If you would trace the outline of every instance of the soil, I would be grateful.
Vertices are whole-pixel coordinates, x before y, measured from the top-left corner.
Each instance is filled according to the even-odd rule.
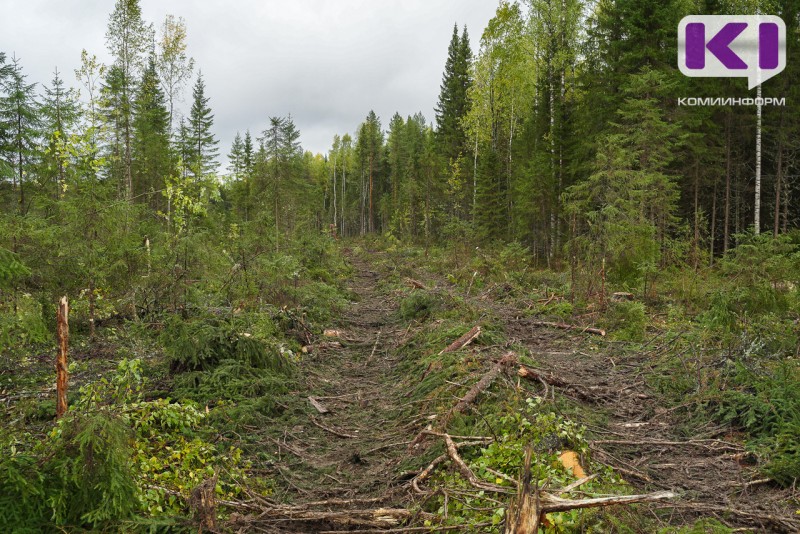
[[[426,425],[425,414],[414,414],[398,373],[399,347],[410,326],[398,320],[398,297],[379,286],[387,266],[350,254],[354,274],[349,284],[356,298],[332,328],[334,335],[320,340],[303,362],[305,389],[297,393],[308,401],[308,416],[293,427],[270,429],[266,447],[279,459],[272,467],[279,486],[273,497],[234,517],[233,525],[245,531],[286,532],[382,531],[358,522],[358,511],[381,509],[413,510],[416,497],[408,486],[409,475],[403,472],[413,437]],[[668,348],[669,340],[652,340],[643,352],[633,353],[625,346],[588,334],[536,326],[511,304],[499,302],[484,294],[471,299],[502,319],[510,342],[527,347],[540,369],[558,376],[575,388],[532,385],[540,394],[578,397],[576,408],[592,415],[589,422],[593,459],[613,467],[640,493],[669,489],[679,493],[679,498],[637,507],[637,513],[657,514],[660,524],[677,526],[692,524],[698,517],[714,516],[731,527],[758,532],[800,532],[800,517],[795,514],[797,494],[764,480],[738,438],[727,429],[708,426],[698,435],[687,436],[678,410],[665,408],[657,392],[650,389],[648,377],[654,373],[654,355]],[[456,292],[447,282],[427,272],[415,272],[413,277],[438,291]],[[402,532],[422,524],[417,516],[403,518],[393,532]],[[286,519],[294,514],[307,513],[308,521]],[[282,511],[273,515],[263,512],[271,506]]]

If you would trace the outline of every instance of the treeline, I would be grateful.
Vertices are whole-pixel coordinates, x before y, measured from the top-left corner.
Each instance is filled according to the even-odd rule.
[[[398,237],[425,240],[437,238],[518,241],[530,247],[541,266],[603,262],[623,277],[641,278],[645,272],[670,264],[707,265],[735,245],[737,235],[757,231],[779,235],[798,227],[797,146],[798,64],[789,61],[785,72],[763,84],[763,97],[785,98],[786,106],[764,107],[759,129],[756,106],[679,107],[679,99],[690,97],[755,97],[743,79],[694,79],[683,76],[677,69],[677,25],[688,14],[752,14],[758,12],[780,15],[787,25],[787,56],[798,50],[798,3],[625,0],[590,2],[579,0],[525,2],[502,2],[480,38],[480,52],[472,58],[467,31],[454,28],[433,125],[420,115],[391,117],[386,133],[372,111],[353,135],[336,136],[328,156],[324,196],[326,218],[343,236],[386,231]],[[759,221],[756,226],[756,188],[760,188]],[[757,162],[757,138],[760,134],[761,161]]]
[[[397,113],[386,124],[372,111],[353,132],[335,136],[327,155],[304,152],[292,117],[265,117],[263,131],[238,134],[230,150],[227,174],[219,174],[219,145],[213,131],[214,117],[203,79],[187,51],[185,21],[169,15],[158,27],[143,20],[138,0],[117,0],[109,19],[106,43],[114,61],[106,66],[86,51],[76,72],[80,95],[58,70],[44,88],[28,82],[19,59],[0,54],[0,248],[4,308],[19,310],[19,296],[30,292],[52,302],[57,294],[84,295],[92,317],[102,297],[113,291],[129,317],[186,301],[210,239],[220,242],[220,253],[246,272],[247,254],[282,251],[282,244],[311,230],[350,236],[380,233],[418,242],[518,242],[528,247],[539,266],[567,267],[591,281],[599,270],[637,285],[668,265],[699,267],[712,263],[748,231],[785,235],[798,226],[798,122],[798,62],[788,61],[786,71],[763,84],[763,97],[785,98],[786,106],[764,107],[759,127],[755,106],[679,107],[681,97],[750,97],[743,79],[691,79],[677,71],[677,22],[686,14],[770,12],[786,21],[789,58],[798,48],[798,3],[626,0],[502,1],[481,36],[479,51],[474,57],[467,29],[453,28],[433,124],[419,113],[404,117]],[[191,82],[191,107],[185,116],[177,108]],[[22,266],[37,267],[21,283]],[[158,289],[152,287],[154,272],[163,276]]]
[[[0,349],[49,339],[52,305],[58,295],[69,295],[77,326],[85,325],[92,337],[99,321],[133,319],[216,306],[247,305],[263,297],[268,278],[252,274],[270,269],[269,262],[296,261],[276,256],[288,240],[308,234],[309,226],[322,227],[323,157],[304,153],[291,117],[264,117],[264,131],[236,140],[230,176],[219,174],[219,143],[214,132],[214,117],[204,79],[187,50],[187,28],[183,19],[169,14],[159,26],[144,21],[138,0],[117,0],[108,21],[106,43],[113,61],[105,66],[90,52],[84,50],[73,79],[56,69],[49,85],[29,83],[20,59],[0,52]],[[186,114],[179,111],[189,95]]]

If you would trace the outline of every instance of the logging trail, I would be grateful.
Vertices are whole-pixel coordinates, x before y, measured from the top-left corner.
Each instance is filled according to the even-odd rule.
[[[302,371],[306,388],[296,393],[307,401],[305,414],[292,426],[265,429],[265,447],[278,460],[270,467],[278,486],[273,497],[249,502],[231,523],[244,531],[275,532],[416,531],[426,514],[414,512],[422,498],[410,488],[407,462],[414,453],[408,446],[431,419],[430,414],[417,411],[409,397],[407,377],[400,376],[398,351],[412,326],[398,318],[399,296],[380,284],[389,267],[385,261],[367,260],[377,255],[347,255],[354,272],[348,285],[354,294],[353,302],[304,358]],[[503,320],[508,346],[526,347],[536,364],[536,381],[520,379],[513,365],[491,388],[500,395],[504,388],[523,387],[540,396],[562,395],[574,400],[575,410],[593,414],[583,421],[590,430],[593,460],[613,467],[638,493],[668,490],[678,492],[679,498],[639,505],[633,513],[653,515],[661,525],[690,525],[696,518],[712,516],[733,527],[748,528],[760,532],[794,532],[800,528],[791,504],[793,496],[759,476],[737,436],[710,424],[701,435],[684,436],[675,411],[664,408],[648,384],[648,376],[659,371],[653,368],[653,355],[669,347],[655,339],[645,351],[634,354],[601,337],[572,330],[558,330],[521,316],[520,311],[494,299],[488,291],[469,298]],[[419,272],[415,276],[434,291],[455,293],[456,289],[432,273]],[[485,372],[493,365],[487,360]]]

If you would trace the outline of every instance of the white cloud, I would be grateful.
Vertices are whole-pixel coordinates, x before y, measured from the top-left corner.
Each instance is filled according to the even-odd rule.
[[[474,50],[482,31],[498,4],[492,0],[202,0],[140,0],[144,19],[158,27],[167,13],[186,18],[190,53],[204,75],[222,155],[228,153],[235,132],[249,129],[255,135],[266,127],[269,116],[292,114],[301,133],[304,148],[318,152],[326,152],[335,133],[353,132],[371,108],[381,117],[384,128],[396,110],[404,116],[421,111],[431,122],[454,22],[468,26]],[[114,4],[111,0],[6,0],[0,24],[0,52],[18,55],[29,81],[48,83],[56,65],[69,83],[77,85],[71,71],[78,67],[81,48],[108,62],[109,58],[105,46],[106,25]],[[188,106],[192,93],[188,86],[184,106]]]

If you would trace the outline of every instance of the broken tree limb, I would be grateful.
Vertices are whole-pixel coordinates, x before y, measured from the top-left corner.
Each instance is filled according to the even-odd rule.
[[[310,419],[312,423],[319,428],[339,437],[350,439],[358,437],[358,436],[353,435],[342,432],[326,426],[319,422],[312,416]]]
[[[669,491],[662,491],[648,494],[615,496],[575,500],[561,498],[531,485],[531,467],[532,447],[528,446],[526,450],[525,462],[518,486],[518,493],[510,502],[506,516],[506,523],[505,534],[533,534],[537,532],[544,515],[548,513],[569,511],[575,509],[600,507],[616,505],[658,501],[677,497],[676,493]],[[591,479],[586,477],[563,489],[559,493],[569,491]]]
[[[417,474],[411,481],[411,485],[416,493],[422,494],[427,493],[419,487],[419,484],[429,477],[430,475],[437,466],[449,458],[449,454],[443,454],[436,458],[422,471]],[[454,442],[455,450],[467,446],[484,445],[492,442],[494,438],[470,438],[468,437],[464,439],[476,439],[476,441]],[[443,433],[428,431],[423,431],[427,434],[443,437]]]
[[[57,312],[57,329],[58,353],[56,363],[56,373],[57,377],[56,388],[57,392],[56,407],[56,417],[59,418],[64,415],[67,409],[67,396],[68,367],[67,360],[69,332],[68,319],[68,311],[69,309],[67,297],[65,296],[60,300]]]
[[[427,290],[427,288],[423,283],[416,280],[410,278],[406,278],[405,280],[406,284],[410,286],[412,289]]]
[[[541,509],[543,513],[547,513],[568,511],[573,509],[602,507],[623,504],[628,504],[650,502],[674,498],[678,496],[676,493],[669,491],[662,491],[646,494],[626,495],[576,500],[559,498],[548,493],[542,492],[541,499],[542,505]]]
[[[443,434],[449,456],[456,465],[463,477],[467,479],[472,486],[478,489],[486,491],[490,491],[498,493],[509,493],[508,488],[494,484],[489,483],[479,480],[463,460],[458,453],[456,445],[448,434]]]
[[[606,336],[606,331],[602,329],[593,327],[584,327],[562,323],[543,321],[534,321],[530,323],[533,326],[541,326],[565,330],[585,332],[601,336]]]
[[[536,534],[539,528],[541,515],[538,499],[539,493],[538,488],[531,489],[531,480],[532,446],[528,445],[526,452],[523,468],[518,485],[517,497],[512,498],[506,513],[505,534]]]
[[[497,377],[509,367],[518,363],[516,355],[512,352],[508,352],[486,373],[444,417],[441,424],[442,428],[445,428],[447,424],[454,415],[461,413],[470,405],[474,402],[481,393],[488,389]]]
[[[447,353],[458,351],[471,343],[481,334],[481,330],[480,326],[475,326],[465,334],[445,348],[438,354],[441,355]]]
[[[592,403],[596,403],[598,399],[596,395],[592,395],[591,393],[576,385],[568,382],[551,373],[544,372],[527,366],[521,365],[518,371],[518,375],[523,378],[534,381],[540,381],[555,387],[565,389],[572,393],[575,397],[581,400]]]
[[[456,415],[463,412],[468,406],[475,402],[478,396],[487,389],[494,381],[497,377],[509,367],[518,363],[517,355],[512,352],[508,352],[467,392],[465,396],[458,401],[444,416],[441,421],[439,427],[444,430],[452,418]],[[423,441],[425,437],[429,432],[423,430],[414,439],[409,447],[411,449]]]
[[[325,414],[330,412],[330,410],[328,409],[318,401],[315,397],[309,395],[308,399],[312,406],[321,414]]]

